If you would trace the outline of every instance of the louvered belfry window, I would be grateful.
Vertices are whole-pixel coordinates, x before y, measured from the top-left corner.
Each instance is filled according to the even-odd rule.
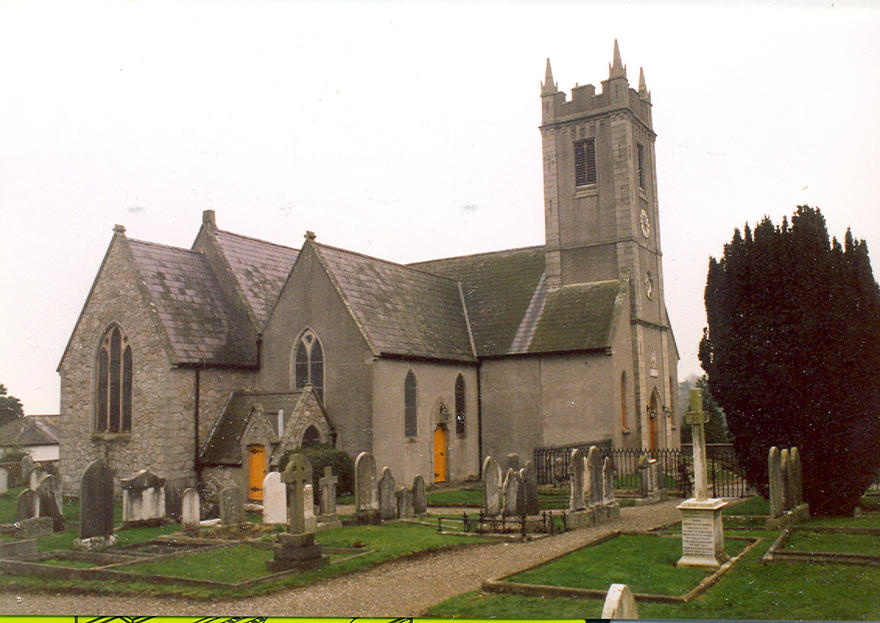
[[[118,325],[114,324],[107,330],[102,338],[97,358],[95,431],[101,433],[118,433],[131,431],[132,415],[132,397],[133,375],[132,350],[128,339]]]
[[[307,331],[300,339],[297,345],[295,353],[294,371],[295,387],[300,390],[307,383],[311,383],[319,397],[323,400],[323,384],[324,370],[323,351],[320,341],[313,332]]]
[[[596,165],[595,142],[594,137],[574,142],[575,156],[575,177],[577,186],[584,186],[597,183],[597,170]]]
[[[645,189],[645,172],[644,149],[643,145],[641,143],[637,143],[637,149],[638,183],[640,188]]]

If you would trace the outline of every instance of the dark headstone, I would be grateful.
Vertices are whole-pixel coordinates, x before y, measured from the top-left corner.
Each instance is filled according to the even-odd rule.
[[[34,462],[29,455],[25,455],[21,460],[21,481],[26,484],[28,483],[32,472],[35,466]]]
[[[29,489],[24,489],[18,496],[15,520],[18,521],[34,517],[36,512],[36,496],[35,492]]]
[[[522,474],[525,497],[525,512],[529,515],[537,515],[539,512],[539,507],[537,483],[537,477],[532,460],[527,460],[521,470]]]
[[[236,526],[244,523],[244,511],[242,495],[240,489],[234,484],[230,484],[219,491],[219,501],[221,525],[227,526]]]
[[[101,458],[88,465],[81,478],[80,493],[80,538],[85,539],[93,537],[110,536],[113,532],[113,474],[107,465]]]
[[[518,471],[521,467],[520,460],[520,456],[515,453],[511,453],[506,456],[506,468],[511,470]]]
[[[53,475],[48,475],[42,479],[36,491],[38,511],[38,517],[51,517],[53,524],[53,531],[58,532],[63,531],[65,524],[58,501],[60,498],[60,487],[57,477]]]
[[[382,475],[378,482],[379,504],[379,510],[380,518],[384,520],[397,518],[396,484],[390,468],[386,466],[383,468]]]
[[[425,514],[427,510],[426,491],[424,479],[420,474],[414,477],[412,489],[413,499],[413,510],[414,514],[419,515]]]

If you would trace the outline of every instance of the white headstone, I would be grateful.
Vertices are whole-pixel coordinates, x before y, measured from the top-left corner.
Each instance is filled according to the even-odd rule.
[[[316,532],[317,526],[317,520],[314,511],[314,501],[313,484],[306,484],[303,489],[304,519],[305,528],[304,532],[308,533],[312,533]]]
[[[281,476],[280,472],[269,472],[264,479],[263,484],[263,524],[287,524],[287,489],[285,484],[281,480]]]
[[[638,613],[636,603],[633,594],[627,585],[623,584],[611,584],[604,603],[601,619],[638,619]]]
[[[200,499],[197,490],[193,488],[188,488],[184,490],[181,499],[181,526],[184,531],[198,531],[200,523]]]

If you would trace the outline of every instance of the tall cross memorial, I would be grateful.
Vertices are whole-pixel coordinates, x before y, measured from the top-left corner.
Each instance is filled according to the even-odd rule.
[[[686,500],[677,507],[682,513],[682,555],[676,566],[717,568],[728,558],[724,550],[723,523],[721,513],[726,503],[721,499],[710,498],[708,493],[707,460],[704,425],[708,422],[708,415],[703,409],[701,388],[695,388],[690,391],[690,404],[684,421],[692,426],[694,483],[694,497]]]
[[[304,486],[312,482],[312,468],[309,459],[302,454],[296,453],[291,455],[288,463],[281,477],[282,482],[288,487],[288,531],[293,534],[300,534],[305,532],[304,500]]]

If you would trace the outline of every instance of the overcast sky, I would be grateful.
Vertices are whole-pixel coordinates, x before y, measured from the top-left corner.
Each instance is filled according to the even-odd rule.
[[[695,352],[706,319],[702,300],[708,257],[719,254],[734,228],[768,215],[777,221],[803,203],[821,207],[832,233],[841,238],[849,224],[868,244],[878,267],[880,219],[873,191],[880,173],[880,10],[844,2],[804,4],[794,9],[758,4],[708,8],[696,5],[606,5],[514,3],[403,5],[386,3],[194,2],[85,3],[2,2],[0,10],[0,382],[24,402],[26,414],[59,412],[58,362],[112,235],[113,224],[125,224],[128,237],[190,247],[205,209],[216,209],[219,228],[299,248],[305,229],[315,230],[319,242],[404,262],[544,243],[538,90],[548,55],[561,90],[606,79],[616,37],[633,87],[643,66],[653,103],[666,300],[681,358],[679,378],[700,372]]]

